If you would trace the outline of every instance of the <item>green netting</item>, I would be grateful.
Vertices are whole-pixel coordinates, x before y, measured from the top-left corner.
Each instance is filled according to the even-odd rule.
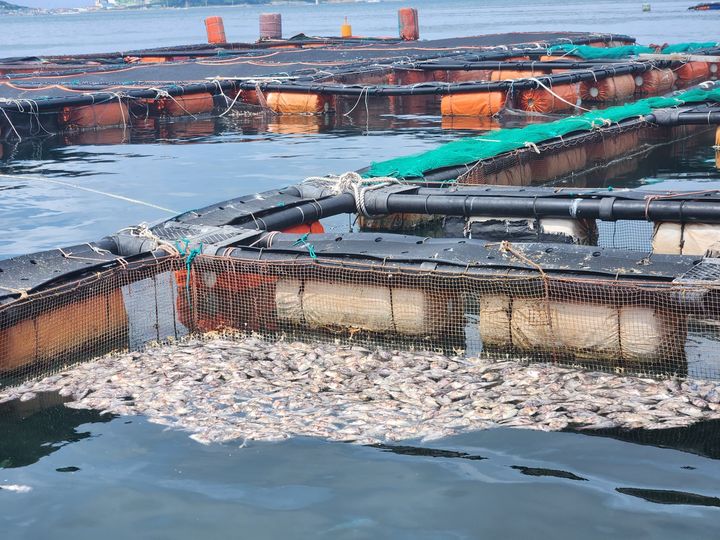
[[[654,48],[638,45],[631,45],[607,48],[584,45],[561,44],[553,46],[548,49],[549,53],[568,55],[588,60],[601,59],[620,59],[647,53],[652,53],[656,52]],[[679,53],[717,47],[719,45],[715,42],[688,42],[686,43],[679,43],[665,46],[661,52],[666,54]]]
[[[691,42],[687,43],[680,43],[666,46],[661,51],[666,54],[679,53],[693,51],[701,49],[714,48],[718,46],[718,43],[714,42]]]
[[[505,153],[572,133],[592,130],[613,123],[650,114],[654,109],[672,107],[693,103],[710,102],[720,102],[720,86],[710,89],[695,88],[673,97],[652,97],[629,104],[591,112],[543,124],[534,124],[522,128],[498,130],[492,133],[492,140],[481,137],[466,138],[451,142],[430,151],[373,164],[364,176],[369,178],[390,176],[405,179],[422,177],[426,172],[444,168],[466,165]]]
[[[547,52],[551,53],[567,55],[589,60],[598,59],[616,59],[625,58],[643,53],[652,53],[656,51],[652,48],[638,45],[631,45],[605,48],[586,45],[561,44],[549,48]]]

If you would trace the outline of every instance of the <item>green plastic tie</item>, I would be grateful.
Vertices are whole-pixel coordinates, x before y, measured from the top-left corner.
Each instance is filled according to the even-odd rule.
[[[307,238],[309,233],[306,233],[293,243],[293,246],[301,246],[307,249],[310,256],[312,260],[317,260],[317,256],[313,245],[307,242]]]
[[[202,253],[203,244],[201,242],[198,247],[190,249],[189,245],[190,241],[186,238],[184,238],[180,241],[176,241],[176,248],[185,259],[186,275],[186,294],[189,307],[192,309],[192,302],[190,288],[192,265],[196,256]],[[182,242],[182,250],[180,242]]]

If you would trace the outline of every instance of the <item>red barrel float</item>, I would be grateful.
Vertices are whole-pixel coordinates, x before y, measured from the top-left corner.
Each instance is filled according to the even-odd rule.
[[[399,33],[401,40],[414,41],[419,40],[419,26],[418,13],[415,8],[402,8],[398,11]]]
[[[576,104],[580,103],[579,83],[572,84],[563,84],[555,86],[547,90],[543,88],[539,88],[520,91],[517,101],[518,106],[522,110],[541,113],[552,113],[568,111],[574,109]]]
[[[621,101],[628,99],[634,95],[636,88],[636,82],[633,75],[626,74],[593,81],[587,81],[580,84],[580,93],[582,101],[595,102]]]
[[[205,18],[205,23],[208,43],[213,44],[222,44],[227,42],[225,34],[223,19],[218,16]]]
[[[212,94],[208,93],[198,93],[184,96],[178,96],[166,98],[162,98],[159,104],[159,110],[166,115],[175,117],[179,116],[194,115],[213,112],[214,106],[214,99]]]
[[[646,72],[641,75],[635,75],[636,92],[645,95],[658,95],[666,93],[672,90],[676,81],[676,75],[670,68],[663,69],[655,69]]]
[[[108,101],[110,102],[77,107],[73,106],[64,107],[60,112],[59,119],[60,125],[65,129],[83,129],[122,125],[127,125],[130,121],[128,107],[124,102],[117,100]]]
[[[259,23],[260,39],[282,39],[282,22],[280,13],[262,13],[260,16]]]
[[[710,66],[709,62],[691,61],[682,64],[680,67],[675,70],[679,86],[687,86],[710,78]]]
[[[493,92],[481,92],[457,94],[451,94],[442,97],[441,104],[441,112],[442,116],[480,116],[487,117],[492,116],[501,111],[505,106],[507,95],[505,91],[495,91]]]

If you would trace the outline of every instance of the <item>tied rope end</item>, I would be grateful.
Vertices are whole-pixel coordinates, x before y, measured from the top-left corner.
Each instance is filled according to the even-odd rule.
[[[203,245],[201,242],[198,247],[190,249],[189,245],[190,240],[184,237],[182,240],[176,242],[176,248],[181,257],[185,257],[186,277],[186,294],[189,307],[192,309],[192,301],[190,289],[192,265],[197,255],[202,254]],[[181,241],[182,243],[182,252],[181,249]]]

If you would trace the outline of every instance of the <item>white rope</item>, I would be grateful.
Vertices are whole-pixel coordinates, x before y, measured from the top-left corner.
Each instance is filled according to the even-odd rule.
[[[107,255],[112,253],[108,250],[106,250],[97,246],[93,246],[93,245],[89,243],[85,243],[89,248],[97,254],[100,255]]]
[[[17,98],[0,98],[0,103],[13,105],[17,108],[17,112],[24,114],[31,114],[35,116],[37,121],[38,127],[44,132],[49,135],[54,135],[44,127],[39,116],[40,114],[39,107],[36,101],[29,98],[15,99]],[[19,140],[19,143],[23,141],[15,127],[10,120],[5,110],[3,109],[3,113],[11,128]],[[28,111],[22,103],[26,103],[29,108]]]
[[[573,107],[586,112],[590,112],[592,111],[581,106],[576,103],[572,103],[565,99],[561,96],[554,92],[551,87],[549,87],[543,83],[543,82],[536,78],[531,77],[527,79],[535,82],[544,89],[551,94],[556,98],[565,103]]]
[[[524,143],[524,147],[529,148],[534,152],[538,154],[542,153],[541,152],[537,145],[533,142],[528,141]]]
[[[255,241],[256,242],[251,243],[249,247],[254,247],[263,241],[266,243],[266,248],[271,248],[274,238],[282,231],[272,231]]]
[[[179,212],[174,210],[150,203],[116,194],[102,191],[59,180],[44,177],[21,175],[12,175],[0,173],[0,177],[16,180],[25,180],[42,182],[59,185],[101,195],[119,200],[160,210],[177,215]]]
[[[329,175],[325,177],[307,177],[304,182],[322,183],[330,186],[335,194],[339,194],[349,192],[353,194],[355,201],[357,212],[367,218],[373,217],[367,210],[365,203],[365,195],[369,191],[383,188],[393,184],[403,183],[395,177],[362,178],[357,172],[349,171],[338,176],[334,175]]]
[[[219,80],[215,79],[212,83],[216,84],[220,93],[225,99],[225,103],[231,102],[225,111],[218,115],[218,117],[223,117],[231,111],[242,94],[242,90],[237,90],[235,97],[231,100],[224,92],[221,85]]]
[[[147,89],[156,92],[154,100],[165,99],[170,99],[181,109],[188,115],[194,119],[197,119],[197,116],[190,112],[167,91],[160,88],[152,87]]]
[[[143,222],[136,226],[124,228],[117,232],[129,232],[130,236],[149,239],[155,242],[159,249],[162,249],[172,256],[179,256],[180,254],[178,250],[174,244],[168,241],[162,239],[155,235],[150,229],[147,223]]]
[[[347,113],[343,113],[343,116],[347,117],[351,115],[354,110],[356,109],[363,97],[364,93],[368,93],[368,87],[363,86],[361,89],[360,93],[356,102]],[[366,108],[367,106],[367,100],[366,102]]]
[[[22,142],[22,138],[12,122],[7,114],[7,113],[4,108],[0,108],[8,123],[18,139],[19,142]]]

